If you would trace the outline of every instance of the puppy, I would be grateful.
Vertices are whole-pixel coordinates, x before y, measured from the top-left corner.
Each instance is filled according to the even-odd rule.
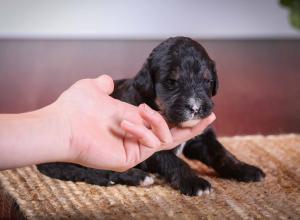
[[[137,75],[132,79],[124,79],[115,81],[115,90],[112,96],[123,101],[136,105],[146,103],[155,110],[160,111],[168,123],[179,126],[183,123],[191,120],[204,118],[211,114],[214,105],[211,97],[217,94],[218,80],[214,61],[210,59],[204,48],[194,40],[184,37],[176,37],[165,40],[154,49]],[[200,161],[213,169],[222,177],[246,182],[262,180],[265,175],[261,169],[238,160],[234,155],[227,151],[217,139],[212,129],[208,128],[204,133],[182,144],[173,150],[158,152],[134,168],[122,173],[92,169],[77,165],[65,163],[55,163],[38,165],[38,169],[48,176],[64,180],[81,181],[104,186],[116,184],[135,185],[149,185],[155,181],[149,176],[148,172],[160,174],[175,189],[186,195],[193,196],[207,194],[211,191],[211,184],[193,171],[184,161],[176,156],[181,153],[187,158]]]

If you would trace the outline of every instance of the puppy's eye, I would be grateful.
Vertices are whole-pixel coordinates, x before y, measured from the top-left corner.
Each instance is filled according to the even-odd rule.
[[[167,85],[172,86],[176,86],[177,84],[177,80],[173,79],[167,79],[166,82]]]

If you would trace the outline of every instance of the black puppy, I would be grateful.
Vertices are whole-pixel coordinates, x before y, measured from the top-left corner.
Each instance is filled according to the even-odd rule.
[[[211,97],[217,93],[218,82],[215,64],[201,45],[192,39],[184,37],[176,37],[167,39],[155,48],[151,53],[146,62],[134,79],[126,79],[115,81],[115,90],[112,96],[123,101],[136,105],[146,103],[155,110],[160,111],[170,124],[179,125],[184,122],[194,119],[205,118],[212,112],[213,104]],[[174,150],[158,152],[134,168],[122,173],[92,169],[73,164],[61,163],[42,164],[37,167],[41,172],[49,176],[65,180],[82,181],[105,186],[115,184],[138,185],[147,185],[153,183],[153,179],[149,176],[147,172],[157,173],[164,177],[174,188],[187,195],[199,195],[210,192],[211,186],[209,182],[199,177],[184,161],[176,156],[182,152],[185,157],[202,162],[215,170],[221,177],[234,179],[245,182],[262,180],[265,175],[259,168],[249,165],[240,161],[222,146],[211,129],[207,129],[204,133],[179,146]]]

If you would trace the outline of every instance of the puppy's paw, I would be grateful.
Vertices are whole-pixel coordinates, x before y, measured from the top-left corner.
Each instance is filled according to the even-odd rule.
[[[154,183],[154,179],[146,172],[142,170],[135,168],[133,168],[129,170],[122,173],[113,172],[111,173],[109,178],[110,180],[110,185],[119,184],[133,186],[146,186],[150,185]]]
[[[236,179],[239,181],[248,182],[256,182],[264,180],[265,174],[260,168],[251,165],[245,164],[244,164],[240,166],[239,170],[240,170],[239,174]]]
[[[179,184],[179,188],[180,192],[186,195],[191,196],[200,196],[208,194],[212,191],[211,186],[211,184],[207,181],[206,180],[196,176],[192,176],[194,177],[189,177],[181,180]]]
[[[265,176],[265,174],[260,168],[244,163],[240,163],[236,165],[229,168],[224,168],[224,173],[221,173],[221,177],[222,176],[226,178],[230,178],[234,179],[238,181],[247,182],[258,182],[263,180]]]
[[[142,179],[140,182],[141,187],[142,186],[148,186],[153,184],[154,182],[154,178],[150,176],[146,176],[143,181]]]

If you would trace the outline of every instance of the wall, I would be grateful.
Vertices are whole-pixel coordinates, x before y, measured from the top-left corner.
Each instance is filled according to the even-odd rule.
[[[201,40],[201,44],[205,47],[212,58],[216,61],[219,80],[219,85],[218,95],[214,97],[217,119],[214,125],[219,135],[253,134],[300,133],[300,89],[299,85],[300,79],[300,40]],[[76,81],[83,78],[94,78],[103,73],[109,74],[115,79],[133,77],[139,70],[152,49],[159,44],[161,40],[0,40],[0,113],[7,113],[22,112],[40,108],[51,103],[67,88]]]
[[[300,34],[288,24],[288,11],[280,6],[277,0],[228,0],[224,1],[218,0],[124,0],[88,0],[84,1],[76,0],[28,0],[24,1],[12,0],[0,0],[0,38],[79,38],[116,39],[136,39],[163,38],[176,35],[184,35],[196,38],[216,38],[220,39],[229,38],[299,38]]]

